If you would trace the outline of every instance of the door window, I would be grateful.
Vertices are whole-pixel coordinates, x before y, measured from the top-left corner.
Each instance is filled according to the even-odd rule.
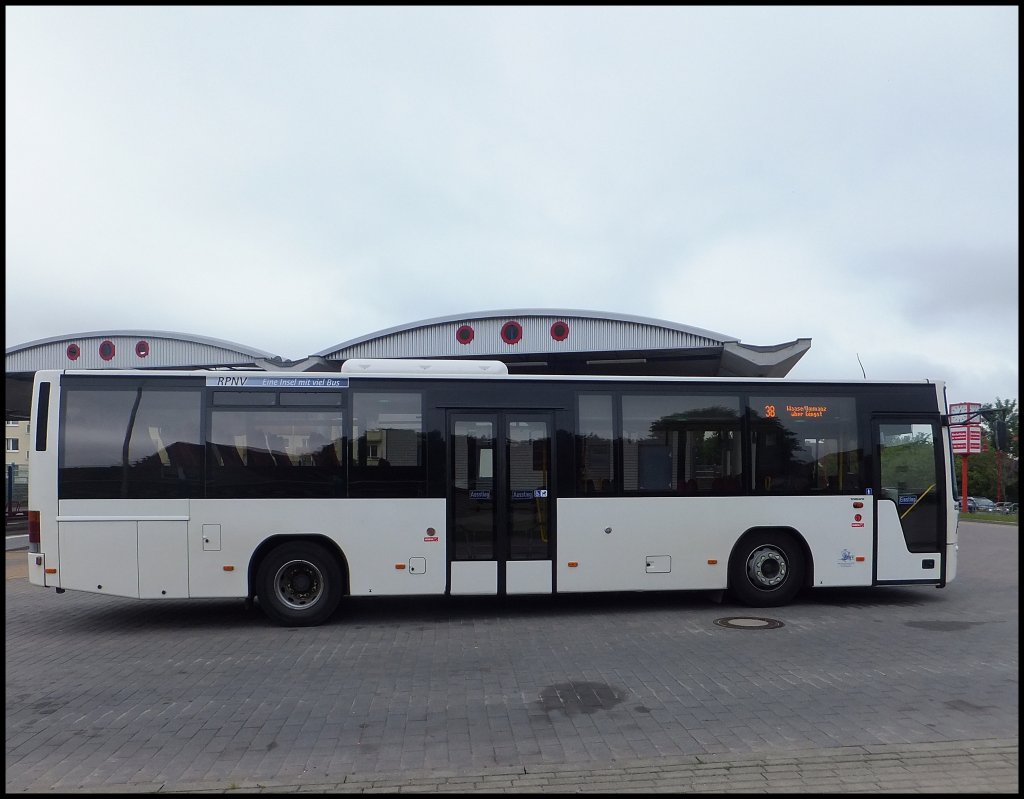
[[[939,495],[936,462],[936,437],[933,424],[901,422],[897,423],[878,423],[877,428],[877,445],[879,469],[878,501],[890,500],[895,503],[909,552],[934,552],[940,548],[939,511]]]

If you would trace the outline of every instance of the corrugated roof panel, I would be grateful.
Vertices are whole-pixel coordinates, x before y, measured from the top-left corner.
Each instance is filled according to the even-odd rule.
[[[481,357],[485,356],[655,349],[674,349],[716,347],[731,339],[710,337],[685,329],[667,327],[644,321],[564,315],[511,315],[446,320],[409,328],[383,332],[373,337],[367,337],[319,354],[331,359],[386,357]],[[519,323],[522,338],[513,344],[502,338],[502,328],[510,322]],[[569,333],[561,341],[552,327],[557,322],[565,323]],[[472,328],[472,338],[466,344],[458,338],[458,331],[465,326]]]
[[[7,372],[30,372],[45,369],[103,369],[158,368],[252,364],[256,358],[273,356],[257,350],[246,350],[229,342],[200,338],[190,339],[156,335],[148,331],[110,331],[42,340],[6,350],[5,367]]]

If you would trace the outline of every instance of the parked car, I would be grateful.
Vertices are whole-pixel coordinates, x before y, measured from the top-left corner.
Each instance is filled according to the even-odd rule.
[[[990,499],[982,497],[968,499],[973,499],[976,503],[976,510],[979,512],[996,512],[996,503]]]
[[[1019,507],[1018,503],[1014,502],[998,502],[996,505],[996,512],[1007,515],[1010,514],[1018,513]]]
[[[976,501],[973,497],[968,497],[967,508],[967,513],[972,513],[977,512],[978,507]],[[961,502],[958,498],[955,503],[955,507],[958,512],[961,508]]]

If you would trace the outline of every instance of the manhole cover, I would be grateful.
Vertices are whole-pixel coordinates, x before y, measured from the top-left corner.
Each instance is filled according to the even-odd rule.
[[[775,629],[784,626],[782,622],[777,620],[765,618],[753,617],[728,617],[726,618],[717,619],[713,622],[719,626],[734,629]]]

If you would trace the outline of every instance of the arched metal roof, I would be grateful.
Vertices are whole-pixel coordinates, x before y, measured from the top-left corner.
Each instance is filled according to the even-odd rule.
[[[231,342],[176,332],[148,330],[115,330],[86,332],[41,339],[6,349],[5,372],[33,372],[46,369],[83,368],[90,369],[161,368],[196,368],[222,366],[251,366],[264,359],[276,359],[271,353]]]
[[[571,309],[508,309],[434,318],[397,326],[341,343],[315,354],[333,360],[355,357],[477,357],[512,354],[524,351],[535,353],[579,352],[714,346],[719,347],[728,342],[739,342],[738,338],[698,328],[652,318]],[[522,326],[522,337],[513,343],[502,337],[502,327],[510,321]],[[462,327],[470,327],[474,335],[467,342],[457,335]],[[556,335],[550,328],[560,322],[566,325],[565,335]]]
[[[153,369],[247,367],[273,368],[283,361],[278,357],[264,351],[227,341],[175,332],[150,330],[112,330],[63,335],[29,342],[5,349],[5,409],[7,421],[28,418],[34,372],[45,369],[108,369],[149,368]]]
[[[737,337],[654,318],[572,309],[507,309],[433,318],[390,328],[335,345],[315,355],[329,361],[342,361],[352,358],[431,358],[500,359],[516,372],[642,374],[667,374],[705,376],[783,377],[811,346],[809,337],[777,345],[759,346],[742,344]]]

